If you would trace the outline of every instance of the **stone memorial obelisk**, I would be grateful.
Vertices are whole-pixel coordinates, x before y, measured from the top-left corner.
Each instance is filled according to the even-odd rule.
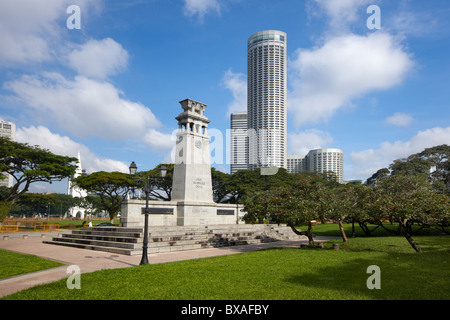
[[[183,110],[176,118],[179,129],[176,135],[176,142],[174,158],[174,168],[171,201],[149,201],[149,226],[176,226],[225,225],[244,223],[241,218],[244,214],[242,205],[218,203],[213,202],[213,195],[210,160],[209,138],[207,131],[209,120],[204,114],[206,108],[205,104],[189,99],[179,101]],[[130,199],[123,202],[121,210],[121,227],[142,227],[143,219],[142,214],[145,201],[136,199]]]
[[[208,118],[203,114],[206,108],[205,104],[190,99],[186,99],[180,102],[184,111],[177,116],[179,131],[177,134],[174,167],[172,195],[172,200],[177,201],[181,200],[208,203],[213,202],[213,198],[210,161],[209,138],[207,135],[207,129],[209,122]]]
[[[183,110],[175,119],[178,120],[179,131],[177,135],[175,155],[172,194],[172,201],[177,201],[178,205],[177,212],[178,212],[177,225],[184,225],[216,223],[216,205],[213,201],[210,160],[209,139],[207,132],[208,125],[210,121],[204,114],[206,105],[202,103],[189,99],[179,101]]]

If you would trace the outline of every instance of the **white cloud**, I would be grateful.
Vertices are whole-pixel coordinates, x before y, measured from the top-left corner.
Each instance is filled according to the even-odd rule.
[[[0,1],[0,66],[7,66],[43,62],[58,57],[60,52],[65,50],[64,45],[66,44],[62,36],[67,29],[64,22],[69,16],[66,12],[67,7],[75,2],[71,0],[20,0],[8,1]],[[77,0],[76,4],[82,8],[84,22],[90,11],[95,12],[100,5],[101,1],[95,0]]]
[[[175,145],[176,138],[174,134],[178,131],[175,131],[171,134],[162,133],[154,129],[149,129],[143,137],[142,141],[148,145],[154,150],[161,153],[170,151]]]
[[[73,157],[77,157],[78,152],[80,151],[82,167],[88,173],[99,171],[108,171],[106,172],[117,171],[127,173],[128,171],[128,165],[120,161],[101,157],[92,152],[87,146],[74,141],[67,136],[63,136],[53,133],[47,128],[43,126],[32,126],[26,127],[18,128],[16,132],[16,140],[23,143],[27,143],[31,145],[37,145],[42,148],[47,149],[56,154]]]
[[[197,15],[200,21],[202,21],[205,15],[211,12],[221,13],[220,12],[222,5],[218,0],[184,0],[184,13],[189,16],[193,16]]]
[[[441,127],[435,127],[424,131],[420,131],[408,141],[382,142],[378,149],[369,149],[351,153],[350,158],[351,166],[349,166],[351,172],[347,173],[354,178],[365,179],[369,177],[379,169],[389,166],[394,160],[407,157],[411,155],[422,151],[426,148],[444,144],[449,144],[450,140],[450,127],[443,128]]]
[[[117,42],[110,38],[107,38],[102,40],[91,40],[80,46],[69,54],[68,59],[68,64],[81,75],[97,78],[106,78],[107,76],[115,74],[126,69],[128,63],[129,55],[127,51]]]
[[[406,127],[410,125],[412,123],[413,119],[413,117],[409,114],[402,113],[396,112],[398,113],[395,113],[391,116],[385,119],[385,123],[390,125]]]
[[[106,139],[123,139],[143,134],[150,128],[160,126],[160,122],[148,108],[141,104],[127,100],[122,97],[122,92],[109,83],[92,80],[82,76],[77,76],[72,80],[68,80],[58,73],[45,73],[41,79],[36,76],[23,76],[18,80],[7,82],[4,87],[13,92],[20,101],[24,103],[28,110],[33,110],[33,116],[42,122],[47,123],[55,122],[62,129],[79,137],[94,136]]]
[[[20,0],[16,1],[0,1],[0,64],[5,65],[11,63],[18,63],[41,62],[49,59],[51,55],[48,43],[48,39],[54,37],[57,31],[52,26],[58,18],[58,11],[63,12],[63,3],[57,0],[41,0],[33,1]]]
[[[401,83],[413,65],[410,55],[406,53],[396,38],[389,34],[378,31],[365,36],[351,34],[330,38],[320,47],[308,50],[297,49],[294,57],[289,63],[291,88],[288,99],[288,109],[294,116],[294,122],[296,126],[308,123],[315,123],[328,120],[340,109],[350,105],[353,100],[375,90],[385,90]]]
[[[224,75],[222,81],[225,87],[231,91],[233,98],[232,102],[228,105],[228,109],[227,116],[228,116],[232,113],[238,112],[242,112],[247,110],[247,83],[246,76],[241,73],[234,73],[230,70],[227,70]]]
[[[289,150],[289,154],[301,155],[305,155],[311,150],[321,148],[329,147],[333,142],[333,137],[329,133],[316,129],[311,129],[298,133],[292,133],[288,134]]]
[[[358,20],[358,12],[361,12],[365,14],[366,11],[361,9],[375,2],[371,0],[313,0],[326,14],[329,18],[329,26],[331,32],[336,32],[347,31],[349,24]],[[365,26],[366,20],[363,20],[362,22]]]
[[[397,10],[382,11],[383,19],[383,28],[390,31],[405,35],[424,36],[435,35],[440,33],[442,27],[443,29],[443,23],[446,19],[446,13],[444,9],[440,13],[432,12],[423,6],[420,11],[418,10],[412,11],[410,4],[406,1],[404,2],[400,2]],[[433,7],[428,7],[429,9]]]

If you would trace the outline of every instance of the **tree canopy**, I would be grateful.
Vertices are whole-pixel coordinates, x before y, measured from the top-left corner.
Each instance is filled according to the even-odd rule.
[[[366,184],[374,186],[379,180],[391,175],[414,176],[418,176],[429,180],[432,186],[437,192],[450,194],[450,146],[444,144],[424,149],[422,152],[413,154],[408,157],[394,160],[389,166],[389,168],[384,168],[379,170],[366,180]]]
[[[448,194],[448,162],[450,151],[447,145],[429,148],[403,159],[397,159],[387,168],[380,169],[367,180],[366,184],[338,184],[329,174],[299,173],[275,182],[263,184],[263,179],[257,177],[256,172],[240,174],[252,178],[243,183],[235,181],[242,189],[247,221],[266,219],[289,225],[296,232],[307,235],[312,246],[313,242],[311,234],[311,220],[332,220],[338,224],[344,243],[348,241],[343,226],[344,222],[353,221],[359,223],[365,233],[370,234],[369,224],[384,228],[386,223],[398,223],[397,233],[403,235],[415,251],[420,252],[421,248],[412,237],[414,233],[412,226],[416,225],[419,229],[434,226],[445,232],[450,225],[450,198]],[[307,225],[307,232],[297,232],[295,226]],[[434,171],[429,169],[435,167]]]
[[[120,211],[122,202],[130,191],[137,186],[136,182],[127,174],[119,172],[110,172],[98,171],[100,172],[95,172],[88,175],[82,175],[72,180],[72,182],[80,188],[86,190],[89,194],[93,194],[99,197],[102,206],[109,214],[111,221],[115,218]]]
[[[31,184],[37,182],[45,182],[50,183],[64,179],[73,175],[76,168],[77,159],[72,157],[57,155],[38,146],[30,146],[29,144],[13,141],[7,138],[0,137],[0,178],[5,179],[8,174],[12,176],[14,180],[13,186],[3,193],[3,198],[1,202],[0,222],[7,215],[12,205],[20,196],[28,191]]]

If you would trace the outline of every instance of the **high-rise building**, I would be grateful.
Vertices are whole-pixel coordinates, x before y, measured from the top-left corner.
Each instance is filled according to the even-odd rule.
[[[10,140],[15,140],[15,135],[16,127],[14,123],[12,122],[4,121],[0,121],[0,137],[4,137],[12,139]],[[11,187],[13,186],[14,182],[13,176],[7,174],[5,179],[0,180],[0,186]]]
[[[307,171],[317,172],[321,173],[327,171],[331,171],[335,173],[337,177],[339,183],[343,183],[343,152],[341,149],[329,148],[320,148],[322,149],[309,150],[307,157]]]
[[[302,155],[288,155],[287,158],[287,166],[286,168],[289,173],[295,173],[299,172],[307,170],[306,169],[307,164],[307,160],[306,156]]]
[[[0,137],[6,137],[12,139],[10,140],[15,140],[15,134],[16,128],[14,123],[12,122],[4,121],[0,121]]]
[[[335,173],[337,178],[337,182],[343,183],[343,152],[341,149],[331,148],[322,148],[320,149],[310,150],[306,156],[292,155],[288,156],[288,165],[287,169],[289,173],[295,173],[303,171],[306,171],[322,173],[327,171],[331,171]]]
[[[230,138],[231,142],[230,151],[230,173],[232,174],[240,170],[248,170],[248,147],[247,124],[247,112],[240,112],[238,113],[231,114],[231,131]]]
[[[287,112],[286,107],[287,95],[287,59],[286,48],[287,38],[286,33],[275,30],[268,30],[255,33],[248,38],[248,102],[247,106],[249,149],[249,169],[252,170],[259,167],[268,167],[273,166],[286,168]]]

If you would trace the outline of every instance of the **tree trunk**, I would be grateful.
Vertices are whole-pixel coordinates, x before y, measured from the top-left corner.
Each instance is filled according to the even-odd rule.
[[[370,236],[373,231],[374,231],[381,226],[383,226],[379,224],[371,230],[369,228],[367,225],[367,222],[359,222],[359,225],[363,231],[367,236]]]
[[[293,224],[292,223],[288,223],[288,226],[291,227],[292,230],[295,234],[300,235],[305,235],[305,233],[300,230],[297,230]]]
[[[401,224],[400,222],[397,230],[397,234],[400,235],[402,234],[402,228],[405,228],[402,226],[402,222]]]
[[[113,224],[114,222],[114,220],[117,215],[117,211],[108,211],[109,216],[110,220],[110,223]]]
[[[400,228],[404,236],[415,251],[420,253],[422,251],[421,247],[417,244],[411,236],[410,232],[407,230],[411,230],[411,224],[406,221],[402,223],[401,221],[399,224]]]
[[[3,221],[8,215],[13,204],[13,201],[0,201],[0,222],[4,222]]]
[[[312,225],[310,221],[308,227],[306,234],[307,232],[307,236],[309,241],[309,245],[310,247],[314,247],[314,242],[312,234]]]
[[[439,222],[436,226],[437,229],[445,233],[450,235],[450,232],[445,229],[449,227],[448,223],[444,222],[440,223]]]
[[[341,234],[342,235],[343,243],[348,243],[348,240],[344,230],[343,225],[341,220],[338,220],[338,223]]]
[[[307,231],[305,232],[300,231],[296,229],[294,225],[292,223],[288,223],[288,226],[291,227],[292,230],[295,234],[300,235],[306,235],[308,238],[309,242],[309,246],[314,246],[314,243],[312,235],[312,227],[311,223],[309,223]]]
[[[365,222],[359,222],[359,225],[360,227],[366,235],[370,235],[370,233],[369,229],[366,224]]]
[[[407,240],[415,251],[418,252],[422,252],[422,250],[420,246],[416,243],[410,235],[409,233],[405,232],[404,235]]]

